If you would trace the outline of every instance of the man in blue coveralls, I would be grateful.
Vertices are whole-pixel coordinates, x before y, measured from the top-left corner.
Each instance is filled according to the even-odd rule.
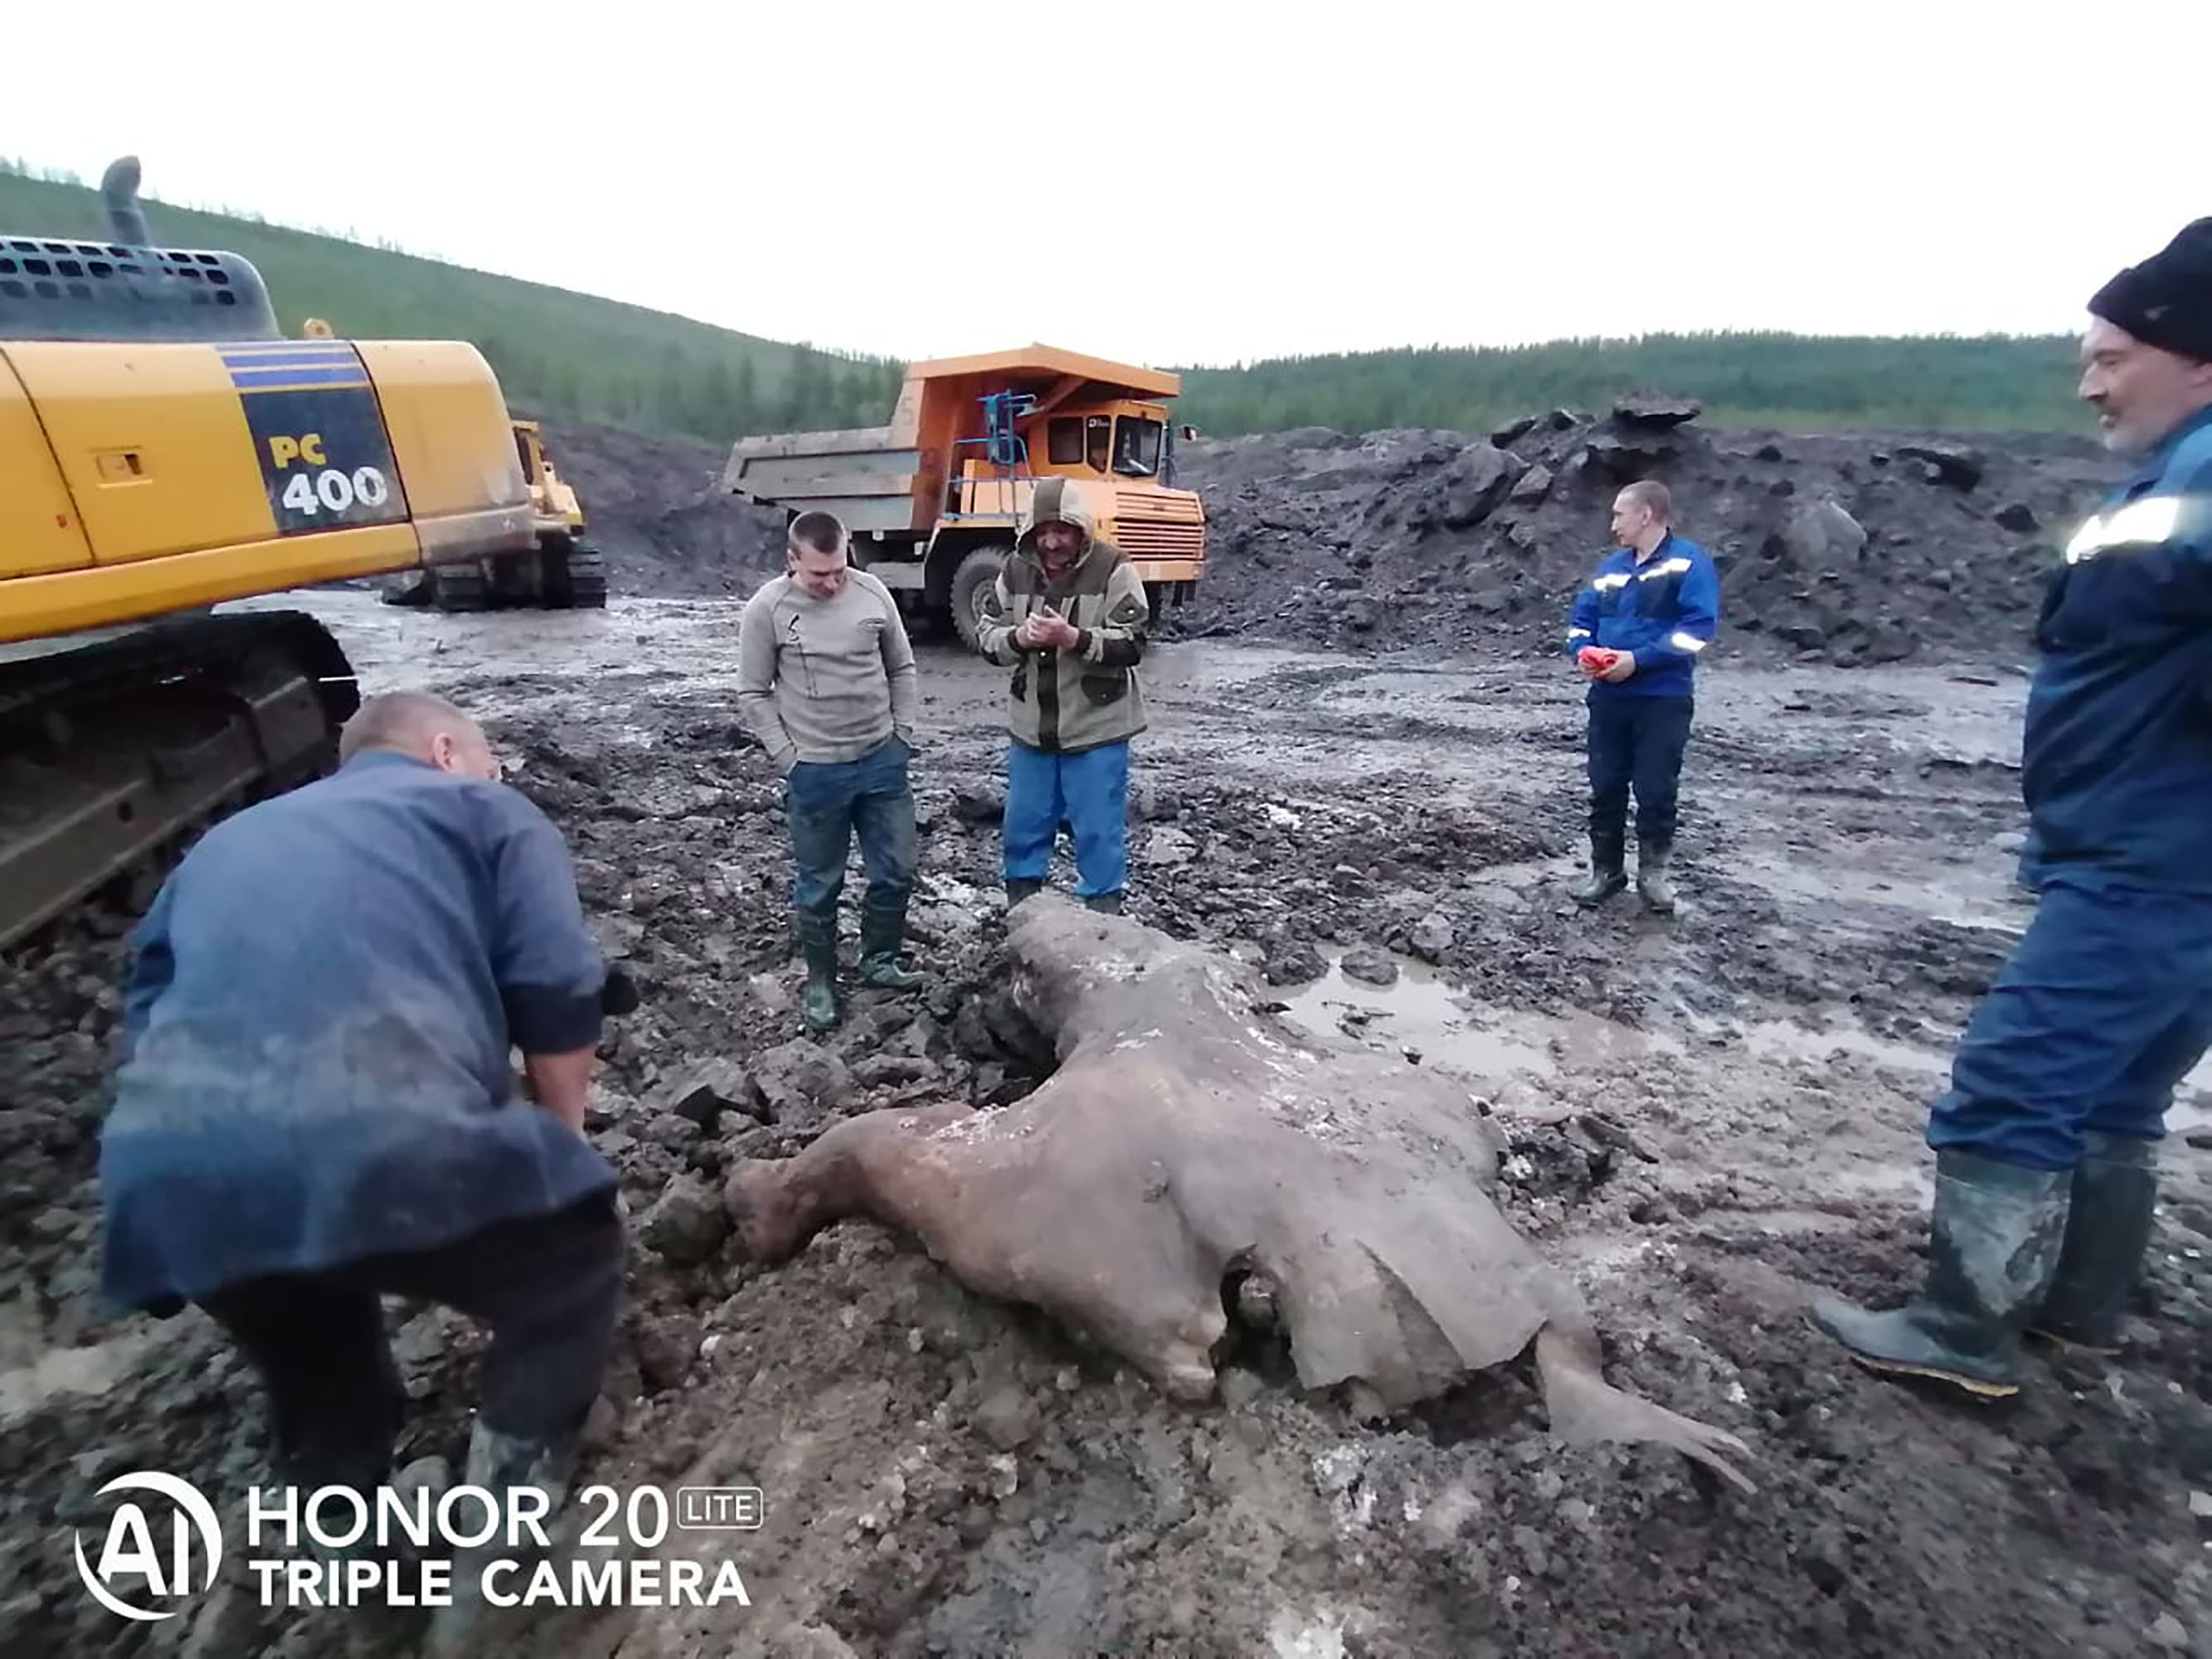
[[[1615,547],[1573,602],[1566,651],[1591,683],[1587,698],[1591,878],[1572,896],[1583,907],[1595,906],[1624,890],[1626,811],[1632,786],[1637,799],[1638,884],[1642,899],[1655,913],[1672,913],[1675,895],[1667,874],[1676,828],[1679,777],[1694,714],[1694,662],[1715,635],[1719,601],[1717,574],[1706,550],[1673,532],[1670,493],[1656,480],[1639,480],[1619,491],[1611,516]]]
[[[603,1013],[627,1004],[585,927],[568,853],[550,820],[509,786],[476,724],[441,699],[400,691],[366,700],[342,734],[336,774],[241,811],[210,829],[172,872],[137,930],[124,992],[116,1098],[103,1130],[104,1290],[112,1306],[167,1317],[195,1304],[226,1331],[257,1369],[268,1396],[280,1480],[371,1492],[385,1481],[405,1398],[386,1340],[380,1293],[445,1303],[490,1327],[465,1480],[494,1489],[535,1486],[556,1507],[612,1347],[622,1304],[624,1247],[613,1170],[582,1133]],[[515,1047],[534,1100],[511,1098]]]
[[[1929,1268],[1923,1291],[1904,1308],[1875,1314],[1827,1296],[1814,1304],[1813,1320],[1871,1370],[1936,1378],[1980,1398],[2016,1394],[2022,1330],[2091,1350],[2112,1350],[2148,1242],[2155,1194],[2154,1154],[2175,1086],[2212,1044],[2212,217],[2191,223],[2157,256],[2117,274],[2090,301],[2079,395],[2097,408],[2107,447],[2139,459],[2135,471],[2071,540],[2046,595],[2036,635],[2041,660],[2027,702],[2021,775],[2032,828],[2021,872],[2039,895],[2035,917],[1960,1042],[1948,1090],[1933,1103],[1927,1137],[1937,1161]]]

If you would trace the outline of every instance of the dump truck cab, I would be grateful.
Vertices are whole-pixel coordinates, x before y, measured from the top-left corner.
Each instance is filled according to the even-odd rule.
[[[1205,517],[1198,495],[1173,485],[1175,435],[1166,403],[1181,392],[1178,375],[1036,345],[1014,350],[919,363],[910,368],[887,426],[836,433],[776,434],[744,439],[734,445],[725,482],[734,494],[795,514],[817,508],[836,514],[854,534],[854,561],[890,586],[908,611],[948,617],[973,647],[988,587],[1008,555],[1037,479],[1054,476],[1074,480],[1098,535],[1121,548],[1145,584],[1156,611],[1189,597],[1204,573]]]

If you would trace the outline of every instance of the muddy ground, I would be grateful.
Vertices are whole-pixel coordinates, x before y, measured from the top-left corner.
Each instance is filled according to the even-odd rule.
[[[2202,1259],[2212,1226],[2202,1095],[2178,1108],[2151,1272],[2117,1361],[2039,1358],[2016,1405],[1977,1411],[1862,1375],[1802,1322],[1814,1287],[1888,1297],[1919,1272],[1929,1170],[1919,1133],[1952,1036],[2028,913],[2012,888],[2019,678],[1920,668],[1709,666],[1686,777],[1680,916],[1645,920],[1625,900],[1587,920],[1564,897],[1580,866],[1578,688],[1550,664],[1322,654],[1206,641],[1164,646],[1147,671],[1154,725],[1139,748],[1133,912],[1253,957],[1304,1017],[1458,1073],[1511,1133],[1507,1212],[1583,1285],[1607,1339],[1609,1376],[1747,1441],[1759,1492],[1741,1497],[1656,1449],[1552,1446],[1525,1361],[1382,1423],[1293,1390],[1263,1341],[1238,1345],[1216,1405],[1176,1408],[1036,1317],[969,1297],[915,1249],[869,1224],[844,1224],[774,1272],[737,1261],[665,1188],[803,1144],[834,1114],[941,1096],[1015,1098],[1035,1076],[994,996],[996,674],[940,648],[924,656],[922,994],[861,996],[830,1060],[795,1048],[797,968],[787,955],[779,794],[733,702],[734,603],[618,600],[604,614],[434,617],[315,595],[373,688],[428,683],[477,709],[573,842],[593,923],[644,981],[647,1002],[612,1036],[591,1132],[621,1167],[638,1236],[632,1313],[586,1481],[758,1484],[769,1513],[760,1533],[682,1534],[693,1553],[739,1563],[752,1605],[552,1618],[517,1637],[529,1654],[1522,1656],[2212,1652],[2212,1357]],[[230,1496],[260,1474],[256,1392],[196,1314],[163,1324],[94,1317],[92,1164],[118,951],[112,931],[87,927],[8,971],[0,988],[8,1294],[0,1335],[0,1649],[27,1654],[331,1651],[332,1612],[242,1641],[210,1604],[146,1630],[92,1607],[70,1560],[71,1528],[104,1520],[108,1474],[159,1467]],[[392,1321],[417,1407],[402,1456],[459,1452],[477,1339],[465,1323],[395,1304]],[[1393,957],[1390,988],[1343,975],[1352,949]]]

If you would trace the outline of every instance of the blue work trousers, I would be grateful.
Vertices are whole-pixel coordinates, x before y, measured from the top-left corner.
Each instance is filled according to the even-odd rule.
[[[1013,741],[1008,745],[1006,801],[1002,828],[1003,875],[1008,880],[1047,878],[1060,824],[1065,820],[1072,829],[1079,876],[1078,896],[1085,899],[1123,891],[1127,876],[1127,809],[1130,752],[1127,741],[1109,744],[1069,754],[1055,754]]]
[[[2054,884],[2045,890],[2032,922],[1961,1039],[1954,1061],[1951,1086],[1932,1105],[1926,1139],[1935,1150],[1955,1148],[2028,1169],[2057,1171],[2074,1167],[2084,1131],[2154,1139],[2160,1136],[2176,1086],[2212,1045],[2212,896]]]
[[[1616,850],[1625,844],[1627,807],[1632,787],[1635,795],[1637,840],[1639,852],[1664,852],[1672,847],[1676,830],[1679,778],[1692,722],[1693,700],[1688,697],[1600,694],[1589,697],[1587,747],[1589,788],[1589,835],[1598,847]]]
[[[916,818],[908,768],[909,750],[896,734],[865,757],[845,763],[797,763],[787,778],[787,813],[794,860],[793,902],[798,911],[833,919],[843,884],[853,837],[856,832],[868,884],[862,902],[866,910],[902,914],[914,887],[918,858]]]

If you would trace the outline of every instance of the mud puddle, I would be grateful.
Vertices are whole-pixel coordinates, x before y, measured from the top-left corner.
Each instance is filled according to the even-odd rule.
[[[1522,1078],[1549,1079],[1565,1071],[1647,1054],[1681,1052],[1681,1043],[1583,1012],[1553,1018],[1487,1005],[1457,990],[1418,957],[1387,956],[1397,974],[1391,984],[1378,985],[1346,972],[1347,951],[1323,951],[1326,975],[1284,995],[1285,1016],[1320,1036],[1350,1039],[1375,1050],[1416,1055],[1420,1064],[1496,1088]]]

